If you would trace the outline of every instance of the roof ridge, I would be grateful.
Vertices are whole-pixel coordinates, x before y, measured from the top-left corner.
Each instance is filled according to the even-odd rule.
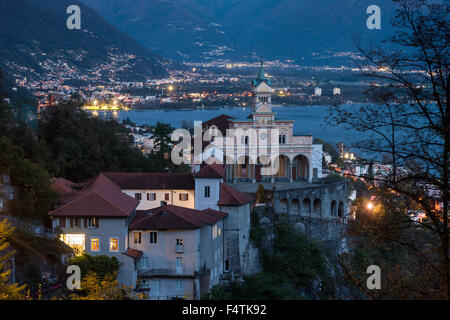
[[[97,195],[107,202],[109,203],[123,213],[128,216],[128,215],[123,209],[119,207],[111,201],[105,198],[102,194],[97,191],[97,187],[94,191]],[[139,204],[139,201],[138,203],[135,207],[134,209],[136,209]],[[124,194],[124,195],[129,197],[128,195]],[[121,193],[123,194],[122,191]]]
[[[198,225],[196,222],[195,224],[190,221],[189,221],[185,219],[176,212],[171,210],[170,212],[186,222],[187,222],[198,227],[201,227],[201,225]],[[192,213],[188,211],[191,210],[199,212],[197,211],[199,210],[184,207],[178,206],[169,205],[175,207],[182,208],[183,211],[184,209],[187,215]],[[186,208],[188,210],[185,210]]]
[[[94,189],[90,188],[78,194],[76,194],[72,197],[68,199],[67,198],[67,202],[51,211],[50,213],[52,213],[56,212],[72,203],[72,202],[76,201],[75,202],[83,198],[90,193]]]

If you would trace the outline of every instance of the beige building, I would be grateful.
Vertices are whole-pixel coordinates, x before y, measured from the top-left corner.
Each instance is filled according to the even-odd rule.
[[[213,135],[218,129],[225,138],[216,137],[213,143],[223,148],[223,159],[218,159],[226,163],[225,182],[267,182],[284,181],[288,182],[299,181],[313,182],[313,180],[322,178],[322,144],[313,144],[313,135],[294,135],[294,120],[276,118],[276,112],[272,111],[271,96],[273,92],[270,79],[266,78],[262,61],[261,67],[256,79],[252,81],[253,100],[252,113],[245,119],[237,119],[223,115],[205,122],[204,129],[209,131]]]
[[[163,173],[130,173],[108,172],[105,175],[121,188],[122,192],[138,200],[139,204],[136,210],[149,210],[160,206],[162,201],[170,205],[178,206],[195,209],[195,184],[192,174],[178,173],[165,174]]]

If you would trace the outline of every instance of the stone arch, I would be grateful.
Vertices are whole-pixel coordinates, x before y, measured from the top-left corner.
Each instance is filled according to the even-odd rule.
[[[344,204],[341,200],[339,203],[337,215],[339,216],[337,217],[343,217],[344,215]]]
[[[334,199],[331,203],[330,212],[331,217],[333,217],[337,216],[337,203]]]
[[[321,217],[321,199],[317,198],[316,198],[313,203],[313,216],[316,217]]]
[[[300,214],[300,203],[299,199],[295,198],[294,198],[291,203],[290,206],[290,213],[293,214],[297,215]]]
[[[309,177],[309,162],[308,158],[304,155],[297,155],[293,158],[292,163],[292,178],[295,182],[295,180],[304,181],[308,181]]]
[[[285,178],[286,180],[289,176],[289,171],[288,173],[289,167],[289,159],[287,156],[283,155],[279,155],[275,160],[275,165],[274,169],[278,169],[278,170],[274,175],[274,177],[283,179]]]
[[[280,212],[281,213],[288,213],[289,211],[289,203],[287,199],[285,198],[284,198],[280,200],[280,206],[279,204]]]
[[[305,216],[311,216],[311,200],[309,198],[305,198],[302,202],[302,215]]]

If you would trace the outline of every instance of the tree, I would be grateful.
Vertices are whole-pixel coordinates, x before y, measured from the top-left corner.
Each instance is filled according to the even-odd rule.
[[[450,201],[449,188],[450,131],[450,112],[448,106],[448,99],[450,95],[449,46],[449,38],[450,30],[448,17],[449,9],[448,2],[441,2],[422,0],[394,0],[397,6],[397,13],[393,23],[397,33],[386,42],[390,45],[386,48],[365,49],[359,42],[357,46],[364,58],[359,64],[364,75],[384,81],[385,86],[371,88],[368,93],[376,103],[353,110],[337,105],[331,108],[330,123],[367,133],[368,137],[354,146],[364,151],[379,154],[389,154],[391,169],[390,175],[376,178],[393,192],[405,196],[427,214],[427,218],[419,225],[421,229],[432,234],[439,240],[438,245],[433,247],[440,258],[438,263],[428,260],[426,265],[437,273],[441,279],[442,297],[449,299],[450,289],[449,262],[448,205]],[[422,257],[421,248],[413,248],[415,252]],[[442,205],[435,206],[436,200]]]
[[[169,124],[162,123],[158,121],[155,125],[150,127],[151,132],[155,140],[154,145],[154,150],[151,152],[150,157],[152,164],[152,171],[159,172],[188,172],[189,168],[187,165],[175,165],[171,159],[171,152],[173,148],[173,142],[171,141],[171,137],[172,133],[175,129]]]
[[[82,255],[70,258],[70,265],[77,265],[81,268],[82,277],[86,276],[90,272],[95,273],[99,280],[103,280],[107,275],[115,274],[119,271],[120,264],[116,257],[109,257],[105,255],[92,256],[85,253]]]
[[[15,198],[7,202],[7,209],[11,215],[32,218],[40,218],[45,222],[48,218],[48,213],[54,206],[58,195],[51,189],[50,180],[50,176],[45,168],[48,158],[48,153],[46,147],[38,141],[32,131],[24,124],[16,122],[10,108],[3,100],[0,95],[0,173],[8,175],[11,179],[11,183],[15,188]]]
[[[50,154],[48,164],[48,170],[56,176],[62,176],[69,180],[80,181],[87,179],[103,171],[149,171],[151,167],[151,161],[135,147],[133,137],[125,125],[113,120],[105,120],[90,116],[80,108],[78,104],[73,101],[56,106],[48,107],[41,115],[39,125],[39,138],[46,144]]]
[[[0,222],[0,253],[2,253],[0,256],[0,300],[17,300],[26,298],[24,291],[25,289],[25,285],[19,286],[16,284],[11,284],[9,277],[11,271],[6,269],[4,265],[5,261],[10,258],[14,251],[4,254],[9,246],[6,240],[14,230],[8,223],[6,219]]]
[[[439,257],[434,249],[426,244],[437,239],[424,230],[413,227],[414,223],[407,214],[407,209],[411,207],[406,197],[400,197],[391,193],[388,188],[381,188],[377,190],[378,198],[373,207],[369,209],[367,205],[370,198],[358,198],[355,202],[358,213],[355,220],[349,221],[348,233],[352,242],[353,251],[342,254],[339,260],[347,280],[354,284],[357,288],[367,296],[376,299],[438,299],[443,296],[440,290],[440,278],[438,274],[426,266],[426,260],[437,262]],[[369,290],[366,285],[367,275],[366,270],[369,265],[376,265],[381,268],[381,276],[382,290]],[[412,248],[421,248],[421,258]]]
[[[108,274],[103,278],[98,277],[95,272],[89,271],[83,279],[82,278],[81,287],[82,289],[81,294],[72,294],[70,299],[77,300],[121,300],[126,298],[128,293],[132,290],[119,284],[119,283],[116,279],[117,273]]]
[[[267,198],[266,198],[264,186],[261,184],[259,184],[259,185],[256,192],[257,203],[265,203],[267,202]]]

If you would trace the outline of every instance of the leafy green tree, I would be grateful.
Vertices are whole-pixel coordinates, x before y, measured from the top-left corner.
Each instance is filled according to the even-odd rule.
[[[290,282],[297,287],[307,286],[312,279],[321,278],[325,278],[327,274],[325,266],[325,257],[321,249],[314,243],[308,240],[304,234],[298,231],[291,225],[283,221],[278,221],[275,225],[275,235],[273,249],[264,251],[263,263],[264,271],[284,276]]]
[[[82,255],[73,257],[68,261],[72,265],[77,265],[81,268],[82,277],[86,276],[90,272],[94,272],[99,279],[102,280],[108,275],[117,274],[120,264],[116,257],[109,257],[105,255],[92,256],[85,253]]]
[[[103,171],[150,171],[152,162],[133,145],[133,138],[128,129],[123,125],[114,120],[101,119],[88,115],[74,101],[56,106],[49,107],[42,113],[39,124],[39,137],[48,146],[50,157],[48,164],[48,170],[56,176],[61,176],[74,181],[81,181],[89,178]]]
[[[116,278],[117,274],[115,273],[111,273],[107,274],[104,278],[100,278],[95,272],[89,271],[82,280],[81,285],[81,293],[73,294],[69,297],[73,300],[121,300],[125,299],[131,290],[123,285],[120,285]]]
[[[319,138],[314,138],[313,143],[316,144],[322,144],[323,146],[323,151],[329,153],[331,157],[333,162],[337,164],[338,166],[342,166],[343,164],[343,162],[336,147],[329,143]]]
[[[267,202],[267,198],[266,198],[264,186],[261,184],[260,183],[256,191],[256,195],[257,203],[265,203]]]
[[[10,176],[12,186],[16,188],[15,198],[7,203],[7,208],[12,215],[30,218],[40,218],[46,222],[48,212],[53,208],[58,195],[51,189],[50,180],[50,176],[45,168],[47,161],[47,154],[45,146],[36,140],[35,136],[27,126],[16,122],[9,106],[0,98],[0,173]]]
[[[152,171],[161,172],[188,172],[189,169],[187,165],[176,165],[172,162],[171,158],[171,154],[173,147],[173,143],[171,139],[172,132],[176,129],[169,124],[162,123],[158,121],[156,125],[149,127],[155,141],[154,148],[149,157],[152,163]]]
[[[11,270],[6,270],[4,263],[6,260],[10,258],[13,252],[9,253],[0,255],[0,300],[18,300],[27,298],[24,292],[25,288],[25,285],[19,286],[16,284],[11,284],[9,278]],[[14,230],[8,223],[6,219],[0,222],[0,252],[5,252],[9,245],[6,240]]]

